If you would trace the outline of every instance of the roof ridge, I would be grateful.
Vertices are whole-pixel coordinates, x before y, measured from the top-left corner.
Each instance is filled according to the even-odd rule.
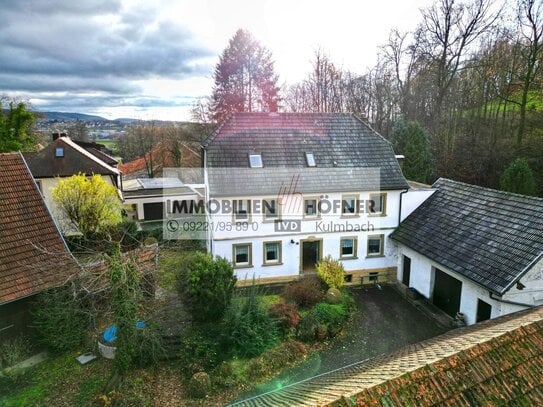
[[[472,188],[483,190],[494,194],[505,195],[532,200],[541,201],[543,204],[543,198],[538,196],[525,195],[497,189],[489,187],[479,186],[481,185],[472,184],[461,181],[459,181],[444,177],[439,177],[432,185],[433,188],[438,182],[443,182],[462,185]]]

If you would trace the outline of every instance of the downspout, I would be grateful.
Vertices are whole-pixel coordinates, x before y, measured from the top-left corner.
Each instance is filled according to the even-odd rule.
[[[203,173],[204,191],[204,198],[206,205],[209,201],[209,197],[207,165],[207,145],[201,145],[201,161]],[[208,228],[206,232],[206,248],[211,255],[213,252],[213,241],[212,228]],[[209,221],[210,214],[206,212],[206,221]]]
[[[407,193],[409,190],[409,188],[406,189],[400,192],[399,210],[398,225],[399,226],[401,222],[402,204],[402,202],[403,194]]]
[[[534,308],[535,306],[536,305],[524,303],[506,300],[502,299],[503,298],[494,297],[494,293],[493,292],[489,292],[489,294],[490,298],[499,302],[512,305],[521,306],[523,307]]]

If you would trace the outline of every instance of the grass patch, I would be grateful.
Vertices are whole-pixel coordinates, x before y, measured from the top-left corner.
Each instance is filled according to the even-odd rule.
[[[179,251],[178,249],[172,248],[161,248],[158,263],[157,282],[159,286],[165,289],[175,291],[176,277],[180,268],[185,262],[190,253],[190,252]]]
[[[110,362],[104,359],[100,359],[85,366],[80,366],[75,358],[80,352],[72,352],[52,358],[34,367],[24,371],[12,372],[0,378],[0,406],[7,406],[45,405],[66,406],[85,406],[90,404],[109,376]]]

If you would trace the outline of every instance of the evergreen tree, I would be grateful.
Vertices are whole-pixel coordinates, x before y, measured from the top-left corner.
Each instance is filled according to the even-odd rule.
[[[216,67],[214,77],[215,82],[212,95],[210,108],[211,118],[217,122],[221,122],[230,114],[236,112],[272,112],[277,111],[279,99],[279,88],[277,84],[278,78],[274,71],[274,63],[272,59],[271,52],[259,44],[248,31],[239,29],[224,50]]]
[[[396,120],[392,132],[391,141],[396,154],[401,154],[405,156],[403,163],[403,172],[405,177],[410,180],[426,183],[431,182],[431,178],[434,171],[433,163],[428,136],[424,128],[418,122],[414,121],[405,122],[402,117]]]
[[[503,173],[500,179],[500,188],[501,190],[515,193],[534,196],[536,195],[536,186],[533,173],[527,161],[521,158],[517,158],[509,164]]]

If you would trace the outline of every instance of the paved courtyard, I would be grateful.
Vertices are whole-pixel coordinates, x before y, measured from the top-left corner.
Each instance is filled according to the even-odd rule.
[[[438,335],[447,331],[405,299],[390,286],[370,287],[352,289],[352,294],[358,305],[358,310],[341,338],[337,339],[331,347],[314,355],[301,365],[286,371],[273,380],[258,386],[252,391],[243,395],[237,401],[254,396],[349,365],[384,353],[388,353],[409,344],[415,343]]]

